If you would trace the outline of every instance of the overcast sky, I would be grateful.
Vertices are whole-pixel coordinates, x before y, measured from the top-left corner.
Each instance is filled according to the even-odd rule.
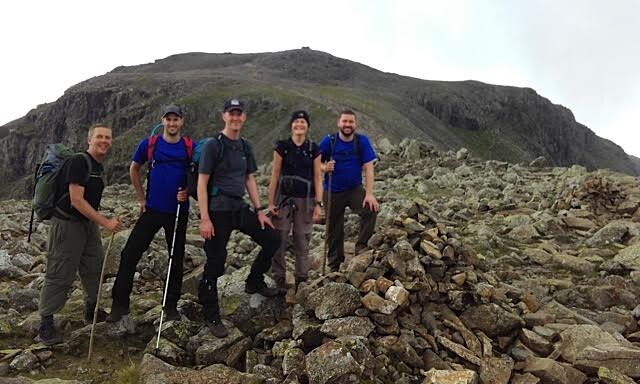
[[[640,9],[640,0],[528,0],[457,0],[453,1],[409,0],[238,1],[167,1],[163,0],[53,1],[20,0],[3,2],[1,29],[3,51],[0,66],[0,125],[22,116],[39,104],[54,101],[68,88],[81,81],[107,72],[118,66],[146,63],[177,53],[192,52],[273,52],[306,46],[390,72],[431,80],[478,80],[487,83],[530,87],[553,102],[570,108],[577,119],[602,137],[613,140],[631,154],[640,156]]]

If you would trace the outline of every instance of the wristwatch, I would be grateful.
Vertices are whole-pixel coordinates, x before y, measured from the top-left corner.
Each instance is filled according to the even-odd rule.
[[[315,205],[321,207],[323,207],[323,202],[321,201],[315,201]]]

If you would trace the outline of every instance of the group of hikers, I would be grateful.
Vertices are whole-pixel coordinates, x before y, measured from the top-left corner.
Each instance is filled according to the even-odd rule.
[[[374,193],[374,164],[376,154],[367,136],[357,133],[357,115],[351,110],[342,111],[337,120],[338,132],[325,136],[318,145],[309,138],[310,116],[305,110],[294,111],[289,121],[290,137],[275,144],[267,206],[262,206],[255,177],[257,165],[251,145],[240,133],[247,118],[244,103],[236,98],[224,102],[221,115],[224,125],[222,131],[203,145],[197,172],[197,200],[200,216],[200,234],[204,239],[206,262],[198,293],[205,324],[213,335],[220,338],[229,334],[222,321],[218,302],[217,279],[224,274],[228,240],[233,230],[238,230],[250,236],[261,248],[251,266],[244,291],[270,297],[287,294],[285,253],[290,231],[295,259],[295,287],[307,280],[310,267],[309,246],[313,224],[319,221],[324,205],[327,225],[328,267],[335,272],[344,260],[344,217],[346,206],[361,217],[360,228],[355,248],[356,253],[364,249],[374,230],[379,205]],[[185,243],[189,208],[187,180],[195,143],[181,134],[185,121],[183,109],[175,104],[162,109],[162,134],[145,137],[138,145],[128,169],[141,213],[121,253],[119,268],[112,290],[111,313],[96,308],[104,255],[99,226],[115,233],[124,227],[116,217],[108,218],[98,212],[105,184],[102,164],[112,145],[112,129],[98,123],[88,130],[88,149],[64,163],[56,188],[59,198],[51,221],[46,271],[39,303],[40,320],[39,339],[43,344],[52,345],[62,342],[62,336],[55,326],[53,315],[63,309],[77,272],[85,292],[84,321],[89,325],[97,315],[98,321],[117,322],[130,312],[130,300],[137,264],[158,231],[163,227],[171,260],[162,312],[168,321],[182,318],[177,306],[181,294]],[[264,274],[271,268],[276,287],[272,288],[265,283]],[[145,192],[140,176],[144,163],[149,168]],[[245,192],[249,196],[250,205],[244,200]]]

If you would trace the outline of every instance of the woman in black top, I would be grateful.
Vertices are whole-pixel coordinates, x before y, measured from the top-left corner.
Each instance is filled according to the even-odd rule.
[[[272,258],[272,272],[280,294],[286,294],[286,268],[285,253],[290,230],[293,224],[292,238],[295,261],[295,270],[294,274],[296,286],[300,283],[307,280],[309,267],[309,243],[311,235],[313,222],[319,220],[321,214],[322,198],[322,174],[320,168],[321,163],[319,147],[307,137],[310,121],[306,111],[301,110],[293,113],[290,120],[291,138],[277,142],[274,150],[271,181],[269,187],[269,209],[274,226],[280,233],[282,237],[282,245]]]

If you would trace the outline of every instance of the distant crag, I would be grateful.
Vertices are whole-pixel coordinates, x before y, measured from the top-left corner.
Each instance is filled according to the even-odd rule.
[[[114,150],[106,165],[110,182],[126,180],[129,159],[137,143],[159,119],[159,113],[163,105],[174,101],[185,106],[187,120],[185,133],[195,138],[210,136],[222,128],[218,110],[227,97],[236,96],[246,100],[249,118],[243,134],[251,141],[259,160],[269,160],[273,141],[288,134],[286,125],[290,111],[299,108],[306,108],[311,114],[311,135],[316,140],[335,129],[335,119],[340,110],[348,108],[358,112],[361,129],[376,139],[386,137],[395,143],[406,137],[427,141],[442,151],[466,146],[481,158],[520,162],[527,162],[542,155],[555,165],[581,164],[590,169],[607,168],[635,175],[638,169],[637,161],[631,158],[615,143],[599,137],[582,124],[577,123],[571,111],[544,98],[531,89],[492,85],[474,81],[451,82],[422,80],[379,71],[361,64],[309,49],[301,49],[273,53],[233,54],[189,53],[170,56],[149,64],[116,68],[108,73],[72,86],[57,101],[39,106],[22,117],[0,128],[0,180],[6,181],[0,188],[0,196],[26,196],[31,187],[31,176],[47,143],[64,142],[79,149],[85,146],[85,131],[92,123],[103,122],[114,127]]]

